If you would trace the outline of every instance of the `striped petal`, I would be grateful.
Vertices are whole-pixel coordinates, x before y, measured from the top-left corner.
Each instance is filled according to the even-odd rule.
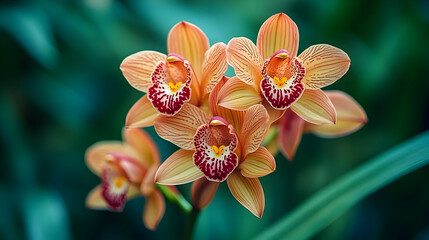
[[[204,174],[194,165],[193,156],[194,151],[180,149],[174,153],[168,158],[164,161],[158,169],[155,176],[155,181],[157,184],[170,185],[175,185],[182,184],[194,181],[204,176]]]
[[[262,103],[262,104],[265,108],[266,109],[268,114],[270,118],[270,125],[272,124],[281,118],[284,114],[286,110],[280,110],[273,108],[269,102],[265,100]]]
[[[223,182],[234,170],[238,165],[238,157],[234,152],[238,143],[238,139],[233,126],[228,123],[221,117],[214,117],[211,122],[200,127],[194,137],[195,151],[193,155],[194,163],[204,174],[209,181]]]
[[[145,95],[134,104],[128,112],[125,125],[128,128],[133,128],[148,127],[153,125],[155,119],[159,114],[153,106],[147,97],[147,95]]]
[[[326,94],[320,89],[314,90],[307,89],[299,100],[291,106],[291,110],[292,110],[299,116],[306,121],[315,124],[332,124],[336,122],[336,113],[335,108],[330,100]]]
[[[143,213],[143,222],[145,226],[149,229],[153,231],[157,228],[158,224],[163,216],[165,211],[165,201],[162,195],[159,191],[154,191],[152,194],[146,197],[146,201]]]
[[[224,76],[228,66],[226,59],[226,44],[220,42],[213,45],[205,54],[205,58],[203,63],[202,70],[201,86],[203,90],[204,94],[210,93],[216,85]]]
[[[305,121],[297,115],[291,110],[287,110],[281,121],[279,126],[278,141],[280,145],[283,154],[289,161],[293,160],[295,154],[301,140],[302,135]]]
[[[216,182],[210,181],[205,178],[202,178],[197,180],[192,184],[191,195],[192,203],[195,208],[199,210],[201,210],[210,204],[216,192],[220,182]]]
[[[261,184],[257,178],[247,178],[243,176],[238,172],[233,172],[230,176],[227,181],[228,186],[232,194],[237,200],[241,204],[256,216],[260,219],[262,217],[265,205],[264,193]]]
[[[179,147],[184,149],[191,150],[195,149],[193,141],[194,136],[197,130],[200,126],[209,122],[209,118],[206,113],[201,110],[197,107],[193,105],[189,104],[185,104],[180,112],[175,115],[170,117],[161,115],[156,118],[154,126],[159,136],[164,139],[171,142]]]
[[[128,154],[129,150],[119,141],[101,141],[103,142],[98,142],[94,144],[88,148],[85,154],[85,160],[87,165],[96,175],[100,175],[107,163],[108,154],[115,153],[119,153]]]
[[[299,39],[299,34],[297,26],[293,20],[290,17],[283,13],[279,13],[270,17],[264,22],[259,31],[257,40],[257,44],[259,51],[262,55],[264,59],[268,58],[278,50],[283,49],[287,50],[290,54],[291,57],[295,57],[297,53],[298,49]]]
[[[329,97],[333,104],[336,110],[337,114],[337,120],[336,124],[326,124],[320,125],[306,124],[305,127],[306,130],[315,134],[319,136],[326,137],[338,137],[347,135],[352,133],[360,129],[367,121],[367,117],[365,112],[363,109],[352,97],[345,93],[340,91],[326,91],[327,96]]]
[[[259,147],[262,141],[269,126],[269,117],[267,112],[262,105],[258,104],[258,105],[253,106],[246,112],[241,130],[240,137],[240,141],[243,148],[244,156],[257,150]]]
[[[202,30],[196,26],[190,23],[182,21],[174,26],[170,31],[168,35],[167,43],[168,47],[168,53],[174,53],[179,54],[185,58],[186,60],[190,62],[198,78],[200,78],[202,73],[202,65],[204,60],[204,56],[205,52],[209,49],[209,43],[208,39]]]
[[[241,80],[250,85],[254,85],[258,86],[261,79],[262,79],[261,72],[263,61],[255,45],[252,41],[244,37],[232,38],[228,44],[226,51],[227,53],[227,60],[228,64],[234,68],[236,76]]]
[[[276,167],[275,160],[271,153],[264,147],[260,146],[256,151],[247,155],[244,160],[240,165],[241,173],[244,177],[251,178],[256,178],[265,176],[273,172]]]
[[[306,69],[306,74],[302,82],[305,83],[307,88],[312,89],[318,89],[330,85],[340,78],[348,71],[350,64],[350,59],[346,53],[340,49],[327,44],[318,44],[310,47],[300,54],[299,57],[303,62]]]
[[[182,59],[182,57],[178,55],[174,55],[170,54],[166,62],[159,62],[151,76],[153,85],[148,88],[148,93],[147,95],[153,106],[159,113],[166,115],[173,115],[177,113],[185,103],[191,99],[191,83],[192,69],[188,61]],[[173,59],[170,62],[169,59]]]
[[[217,96],[217,103],[221,106],[232,110],[243,111],[247,110],[250,107],[256,104],[261,103],[262,100],[260,94],[256,91],[254,87],[245,83],[237,78],[238,77],[233,77],[226,82],[219,92]]]
[[[124,76],[130,84],[135,88],[143,92],[147,92],[147,88],[152,85],[151,75],[159,61],[165,61],[166,55],[158,52],[152,51],[142,51],[131,55],[124,59],[120,66],[120,68]]]

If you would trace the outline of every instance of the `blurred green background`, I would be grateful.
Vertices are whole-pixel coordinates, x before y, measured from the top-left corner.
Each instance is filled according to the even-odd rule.
[[[166,213],[156,233],[145,229],[140,219],[145,199],[139,198],[129,201],[122,214],[86,209],[84,203],[86,195],[100,180],[85,167],[84,154],[87,147],[100,140],[119,140],[127,111],[142,94],[130,86],[120,72],[119,65],[126,56],[141,50],[154,50],[166,53],[166,40],[169,29],[178,22],[184,20],[194,23],[204,31],[212,44],[220,41],[227,43],[232,37],[245,36],[255,41],[260,26],[269,16],[283,11],[296,22],[300,31],[300,52],[313,44],[326,43],[339,47],[349,54],[352,62],[349,72],[339,81],[327,88],[345,91],[355,98],[367,111],[369,123],[358,132],[346,137],[337,139],[323,139],[310,135],[304,136],[294,161],[290,162],[277,155],[277,171],[262,179],[266,201],[265,213],[262,220],[257,219],[233,198],[226,185],[222,183],[212,203],[201,213],[195,234],[196,239],[248,239],[269,226],[315,192],[369,159],[391,147],[429,128],[429,2],[424,0],[409,1],[367,0],[292,1],[222,0],[211,2],[191,0],[186,1],[94,0],[66,1],[20,1],[8,0],[0,4],[0,73],[1,81],[0,112],[1,126],[0,203],[0,239],[172,239],[182,235],[186,216],[174,205],[167,203]],[[396,181],[362,201],[318,234],[314,239],[429,239],[429,168],[425,167]],[[161,150],[163,160],[176,150],[175,146],[162,140],[149,128]],[[189,200],[189,184],[179,188]],[[229,69],[227,75],[232,76],[233,70]]]

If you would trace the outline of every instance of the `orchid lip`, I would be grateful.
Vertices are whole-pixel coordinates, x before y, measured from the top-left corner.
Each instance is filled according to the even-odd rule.
[[[167,57],[166,61],[168,62],[183,61],[181,62],[185,61],[184,57],[181,56],[181,55],[174,53],[170,53]]]

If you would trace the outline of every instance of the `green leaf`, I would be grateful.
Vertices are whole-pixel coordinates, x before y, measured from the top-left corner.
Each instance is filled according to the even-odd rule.
[[[424,166],[429,163],[429,132],[424,132],[418,136],[399,145],[385,152],[352,171],[333,183],[319,191],[269,228],[256,237],[256,239],[307,239],[313,236],[351,207],[370,194],[404,175]]]

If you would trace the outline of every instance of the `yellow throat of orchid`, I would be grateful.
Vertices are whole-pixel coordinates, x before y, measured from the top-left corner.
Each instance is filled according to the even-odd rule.
[[[182,83],[183,82],[178,82],[175,84],[171,82],[169,82],[168,85],[171,91],[174,93],[178,91]]]
[[[114,177],[113,182],[114,186],[117,188],[121,188],[123,185],[127,180],[125,177],[120,176],[118,177]]]
[[[214,153],[216,157],[218,157],[222,156],[222,155],[224,151],[225,147],[226,146],[222,145],[219,147],[218,147],[214,145],[212,147],[213,153]]]
[[[281,88],[282,87],[286,84],[287,78],[288,77],[284,77],[280,79],[279,79],[276,75],[273,79],[277,86],[277,87]]]

